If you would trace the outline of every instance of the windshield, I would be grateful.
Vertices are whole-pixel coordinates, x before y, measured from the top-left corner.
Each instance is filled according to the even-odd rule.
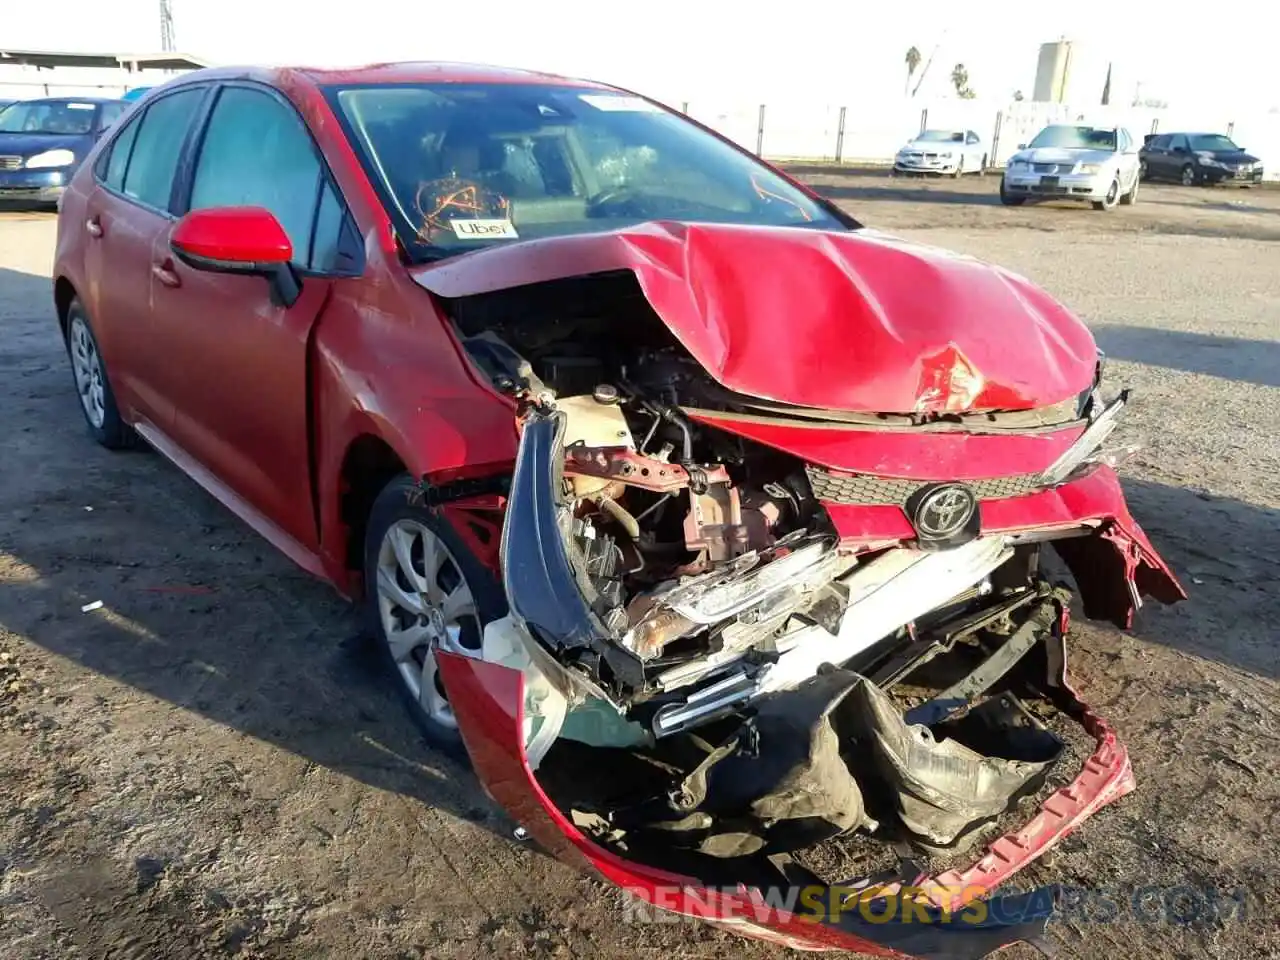
[[[1051,147],[1073,149],[1090,149],[1110,151],[1116,151],[1116,131],[1112,129],[1099,129],[1087,126],[1075,126],[1055,125],[1044,128],[1030,143],[1031,148]]]
[[[86,134],[92,132],[96,108],[96,104],[71,101],[31,101],[16,103],[0,111],[0,133],[61,134],[65,135]]]
[[[1241,149],[1228,137],[1223,135],[1194,135],[1189,137],[1191,151],[1220,152],[1236,152]]]
[[[930,142],[964,142],[964,134],[961,132],[957,132],[942,130],[926,130],[914,139],[917,141]]]
[[[658,219],[848,230],[849,224],[762,165],[682,118],[638,97],[604,90],[548,85],[494,84],[332,87],[329,92],[415,258],[430,259],[513,240],[602,231]]]

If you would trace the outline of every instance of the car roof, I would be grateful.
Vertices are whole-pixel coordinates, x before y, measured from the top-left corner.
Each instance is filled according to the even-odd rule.
[[[605,84],[543,72],[479,64],[443,62],[394,62],[345,67],[315,67],[301,66],[265,68],[248,66],[209,68],[184,74],[183,79],[189,81],[216,79],[251,79],[275,85],[285,85],[300,79],[317,86],[330,85],[385,85],[439,83],[501,83],[517,85],[559,85],[607,89],[614,89]]]

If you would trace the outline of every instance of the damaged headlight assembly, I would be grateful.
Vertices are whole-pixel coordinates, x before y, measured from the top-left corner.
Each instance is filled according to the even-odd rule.
[[[1119,425],[1119,418],[1128,403],[1130,391],[1126,389],[1121,391],[1118,397],[1100,411],[1072,445],[1051,465],[1042,472],[1037,478],[1039,484],[1046,487],[1058,485],[1067,480],[1082,469],[1097,464],[1103,464],[1115,467],[1127,460],[1139,447],[1138,443],[1111,448],[1101,447]]]

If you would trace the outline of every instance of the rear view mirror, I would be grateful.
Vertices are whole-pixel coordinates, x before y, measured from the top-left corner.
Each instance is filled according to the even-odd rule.
[[[300,295],[300,283],[291,265],[293,250],[288,236],[274,215],[263,207],[221,207],[191,211],[180,220],[171,235],[170,245],[176,256],[189,267],[200,271],[264,276],[270,281],[274,302],[290,307]]]
[[[1027,148],[1027,144],[1025,143],[1020,143],[1016,146],[1018,150],[1023,150]]]

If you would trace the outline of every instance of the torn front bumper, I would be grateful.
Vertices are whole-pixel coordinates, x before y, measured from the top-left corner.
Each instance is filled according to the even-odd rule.
[[[1048,851],[1092,814],[1132,790],[1135,784],[1128,755],[1109,725],[1078,699],[1067,681],[1063,657],[1056,694],[1095,739],[1096,747],[1076,779],[1051,795],[1026,825],[993,841],[971,866],[862,887],[779,889],[709,887],[697,879],[629,860],[599,845],[577,828],[546,794],[530,768],[524,749],[524,679],[519,670],[445,653],[440,655],[440,666],[472,763],[486,791],[548,852],[568,864],[596,874],[625,889],[634,898],[660,909],[700,919],[751,937],[806,950],[847,950],[878,956],[909,956],[947,960],[982,957],[1008,943],[1038,940],[1053,912],[1056,892],[1052,886],[1018,897],[989,898],[989,894],[1028,864]]]

